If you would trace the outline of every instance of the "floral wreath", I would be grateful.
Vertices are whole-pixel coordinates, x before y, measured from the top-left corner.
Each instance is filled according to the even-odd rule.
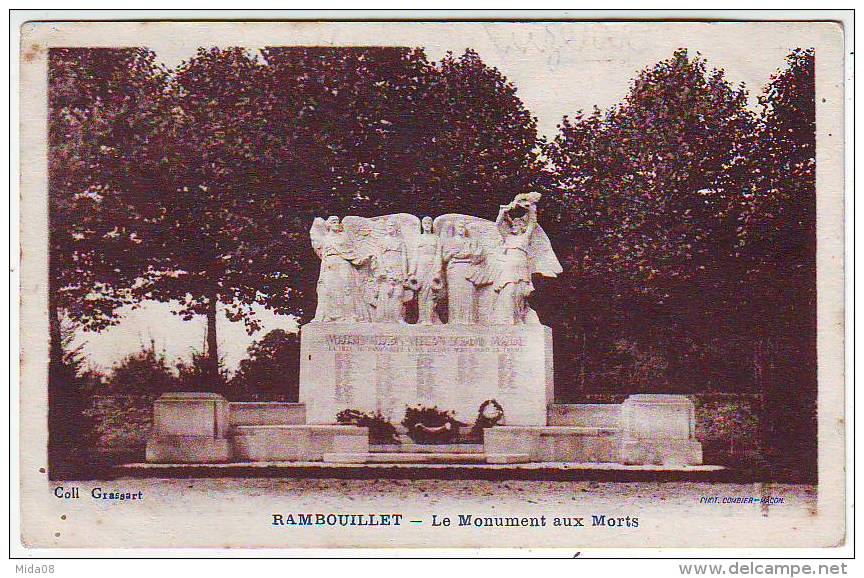
[[[490,399],[483,402],[480,406],[478,412],[478,416],[490,426],[497,424],[504,416],[504,411],[502,406],[494,399]],[[487,413],[491,405],[493,409],[493,412]]]

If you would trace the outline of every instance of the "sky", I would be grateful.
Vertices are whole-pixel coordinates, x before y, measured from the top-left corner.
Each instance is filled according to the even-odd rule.
[[[487,65],[497,67],[517,88],[517,94],[537,119],[539,133],[552,138],[563,116],[591,110],[595,105],[605,109],[623,100],[632,79],[642,70],[670,57],[675,50],[683,47],[706,58],[709,68],[722,68],[733,85],[744,83],[750,93],[750,106],[756,108],[756,98],[774,73],[785,66],[785,57],[793,48],[819,45],[826,36],[836,33],[829,23],[822,28],[791,23],[541,23],[257,23],[244,29],[223,23],[163,25],[156,34],[152,28],[134,36],[155,52],[159,60],[172,67],[193,56],[198,46],[244,46],[254,51],[265,46],[294,45],[340,46],[355,45],[423,46],[429,59],[440,59],[448,50],[461,55],[467,47],[476,50]],[[202,348],[205,326],[203,318],[187,322],[172,314],[171,304],[147,303],[135,310],[127,310],[121,323],[100,333],[86,333],[78,336],[93,365],[105,368],[151,341],[171,359],[189,356],[192,350]],[[243,323],[232,323],[220,315],[218,330],[221,351],[230,370],[237,366],[251,341],[276,328],[297,330],[293,317],[259,311],[264,329],[255,335],[247,335]],[[317,270],[308,273],[317,276]]]

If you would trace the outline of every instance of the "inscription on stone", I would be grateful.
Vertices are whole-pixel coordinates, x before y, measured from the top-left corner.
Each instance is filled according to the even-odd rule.
[[[426,402],[431,402],[435,387],[435,375],[432,356],[425,354],[417,356],[417,395],[420,400]]]
[[[457,358],[457,378],[459,383],[468,387],[475,386],[478,363],[477,358],[466,354],[460,354]]]
[[[393,393],[393,384],[392,359],[390,355],[386,354],[381,354],[376,359],[376,372],[375,376],[376,384],[376,393],[377,405],[376,410],[386,416],[393,405],[392,401]]]
[[[498,356],[498,382],[500,391],[504,393],[509,393],[515,391],[516,387],[513,362],[512,356],[506,353],[500,353]]]
[[[353,362],[351,354],[346,352],[339,352],[335,354],[335,398],[337,403],[349,406],[353,403]]]
[[[337,413],[347,408],[368,412],[379,412],[393,423],[399,423],[404,416],[406,406],[422,405],[454,412],[455,418],[471,424],[484,400],[495,399],[505,408],[507,425],[545,425],[551,376],[551,341],[548,328],[533,326],[510,327],[498,325],[474,328],[469,325],[354,324],[310,323],[301,329],[301,400],[306,404],[309,423],[328,424],[334,421]]]
[[[334,352],[412,353],[482,353],[486,352],[503,353],[521,352],[525,346],[524,337],[518,335],[486,336],[458,335],[406,335],[384,334],[365,335],[359,334],[328,334],[323,337],[327,351]]]

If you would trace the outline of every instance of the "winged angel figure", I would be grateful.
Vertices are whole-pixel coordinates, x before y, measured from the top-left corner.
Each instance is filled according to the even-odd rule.
[[[395,214],[372,218],[346,216],[340,223],[338,217],[316,218],[310,231],[313,248],[322,260],[318,284],[318,304],[314,322],[405,322],[404,306],[414,295],[406,286],[409,274],[409,250],[417,244],[414,238],[420,234],[420,222],[417,217],[407,214]]]
[[[527,300],[533,291],[532,275],[537,274],[553,278],[563,271],[553,251],[548,237],[537,222],[536,205],[540,198],[540,193],[518,194],[510,204],[500,206],[496,222],[476,217],[458,214],[442,215],[435,219],[433,228],[441,236],[443,261],[446,279],[450,323],[508,324],[539,323],[536,313],[530,307]]]
[[[369,265],[372,255],[345,227],[337,216],[330,216],[325,220],[316,216],[310,230],[310,237],[313,248],[321,261],[317,290],[318,302],[313,322],[361,322],[370,320],[369,309],[364,298],[365,281],[364,274]]]

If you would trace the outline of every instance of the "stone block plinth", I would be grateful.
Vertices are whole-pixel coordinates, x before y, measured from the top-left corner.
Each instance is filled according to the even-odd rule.
[[[165,393],[154,402],[153,415],[153,429],[146,445],[146,461],[153,463],[217,463],[231,461],[231,452],[227,437],[229,422],[228,401],[220,395],[212,393],[184,392]]]
[[[370,412],[379,412],[396,424],[404,417],[406,406],[419,404],[455,412],[456,419],[469,423],[475,421],[480,403],[493,398],[502,405],[505,415],[502,424],[546,426],[547,407],[554,397],[551,329],[541,325],[424,325],[372,323],[358,324],[330,323],[311,323],[301,327],[300,401],[306,405],[307,422],[313,424],[333,424],[339,411],[350,408]]]
[[[628,397],[622,405],[621,414],[622,437],[621,446],[621,462],[625,464],[651,465],[698,465],[702,463],[702,446],[695,438],[695,407],[692,401],[681,395],[659,394],[639,394]]]

